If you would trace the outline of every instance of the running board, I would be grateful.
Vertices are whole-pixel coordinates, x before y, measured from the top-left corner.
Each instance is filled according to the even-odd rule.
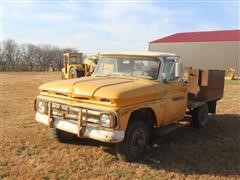
[[[189,122],[187,121],[179,121],[181,122],[177,122],[164,126],[165,127],[161,127],[155,130],[156,134],[160,136],[167,134],[177,129],[185,126],[189,124]]]

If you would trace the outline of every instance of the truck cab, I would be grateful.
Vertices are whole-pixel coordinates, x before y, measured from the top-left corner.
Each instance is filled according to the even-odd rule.
[[[201,101],[200,105],[193,103],[189,106],[188,97],[188,84],[182,79],[183,73],[183,66],[179,57],[171,53],[149,52],[122,52],[118,53],[114,52],[107,52],[99,54],[99,61],[91,77],[86,77],[64,81],[56,81],[44,84],[39,87],[40,93],[35,101],[36,117],[36,121],[49,126],[53,131],[54,136],[61,142],[64,142],[73,136],[81,138],[88,138],[110,143],[116,143],[116,154],[122,159],[129,161],[133,161],[141,157],[150,141],[152,134],[155,130],[179,121],[183,119],[187,112],[193,112],[197,127],[203,127],[206,123],[208,108],[206,110],[206,102]],[[204,107],[199,110],[200,106]]]

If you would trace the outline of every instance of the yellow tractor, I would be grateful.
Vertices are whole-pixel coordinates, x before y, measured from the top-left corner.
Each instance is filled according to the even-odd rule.
[[[84,60],[84,64],[89,67],[89,71],[87,72],[86,76],[90,76],[93,72],[95,69],[99,59],[99,56],[97,55],[93,55],[88,57]]]
[[[70,79],[82,77],[86,76],[90,76],[93,71],[94,71],[98,58],[97,56],[92,56],[84,60],[83,57],[83,53],[79,53],[73,52],[71,53],[65,53],[64,56],[64,67],[62,70],[62,79]]]

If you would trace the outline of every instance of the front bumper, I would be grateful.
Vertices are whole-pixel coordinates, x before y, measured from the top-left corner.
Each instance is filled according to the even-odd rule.
[[[120,131],[112,130],[114,131],[109,131],[96,127],[90,126],[86,126],[83,131],[80,137],[93,139],[98,140],[104,142],[115,143],[123,141],[124,137],[124,131]],[[78,121],[70,120],[66,120],[58,118],[54,118],[53,122],[52,123],[53,128],[55,128],[68,132],[78,135],[79,135],[79,128],[77,122]],[[48,115],[42,114],[38,112],[37,112],[35,117],[36,121],[46,125],[49,126],[50,126],[49,122],[49,118]]]

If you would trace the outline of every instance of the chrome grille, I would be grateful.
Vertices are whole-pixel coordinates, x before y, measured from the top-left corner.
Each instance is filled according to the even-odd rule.
[[[93,123],[100,124],[100,112],[98,111],[82,108],[75,107],[66,105],[64,105],[56,103],[52,103],[52,113],[54,117],[57,117],[67,119],[76,120],[76,122],[81,114],[82,121],[86,121],[88,123]]]

